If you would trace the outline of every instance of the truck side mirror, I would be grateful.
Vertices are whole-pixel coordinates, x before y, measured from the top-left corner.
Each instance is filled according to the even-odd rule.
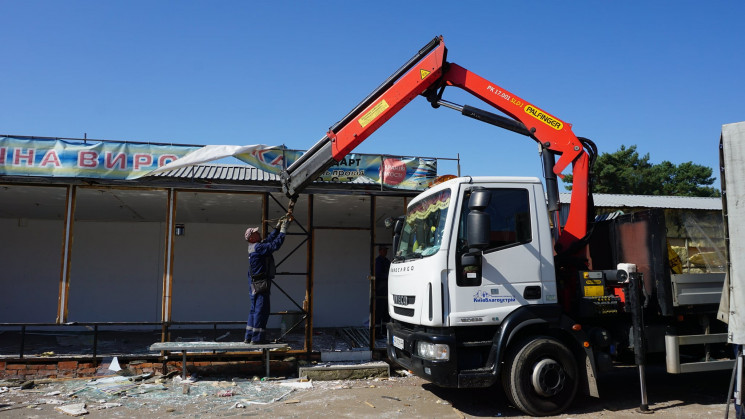
[[[467,239],[469,248],[473,249],[482,250],[488,246],[490,242],[490,217],[488,213],[484,211],[489,205],[491,195],[489,191],[484,189],[474,189],[471,194],[468,206],[470,211],[467,216]]]
[[[394,234],[398,235],[399,234],[402,232],[404,225],[404,221],[403,217],[400,217],[395,220],[394,230]]]
[[[470,210],[478,209],[483,211],[485,209],[489,206],[491,195],[490,191],[482,188],[474,188],[471,193],[469,200],[468,206]]]

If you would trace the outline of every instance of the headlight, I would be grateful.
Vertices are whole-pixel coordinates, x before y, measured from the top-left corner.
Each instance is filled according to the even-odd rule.
[[[429,342],[422,341],[418,341],[416,346],[417,350],[417,354],[421,357],[425,359],[436,360],[449,360],[449,346],[445,344],[436,344]]]

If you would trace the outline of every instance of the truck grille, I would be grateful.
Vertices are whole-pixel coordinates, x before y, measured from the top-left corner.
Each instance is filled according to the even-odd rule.
[[[409,317],[413,317],[414,315],[415,310],[413,309],[394,306],[393,309],[394,309],[394,313],[405,316]]]

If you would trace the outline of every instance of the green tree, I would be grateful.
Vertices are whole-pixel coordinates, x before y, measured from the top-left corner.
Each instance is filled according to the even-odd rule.
[[[657,164],[650,163],[650,158],[648,153],[643,156],[638,155],[636,144],[628,147],[622,145],[619,150],[613,153],[603,153],[597,158],[592,176],[594,181],[594,192],[599,193],[686,196],[711,197],[721,196],[718,189],[711,186],[715,181],[711,168],[689,162],[676,165],[668,161]],[[567,190],[571,190],[572,175],[566,175],[563,180]]]

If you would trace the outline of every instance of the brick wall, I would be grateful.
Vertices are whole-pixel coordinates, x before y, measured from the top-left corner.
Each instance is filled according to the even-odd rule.
[[[48,362],[32,362],[10,361],[0,361],[0,378],[7,379],[19,379],[23,380],[47,378],[72,378],[92,376],[96,375],[96,370],[95,365],[91,362],[68,361]]]
[[[115,374],[107,368],[111,364],[99,362],[95,364],[90,360],[22,360],[0,361],[0,379],[24,380],[64,378],[84,378]],[[262,361],[251,360],[221,361],[187,359],[187,373],[196,372],[201,375],[231,375],[235,376],[258,375],[262,376],[265,369]],[[164,374],[174,371],[181,372],[181,360],[168,360],[165,364],[165,372],[163,362],[151,359],[144,360],[118,361],[122,369],[127,369],[135,374],[153,373]],[[286,361],[272,360],[270,369],[273,376],[282,375],[292,375],[297,372],[297,366],[295,361]]]

